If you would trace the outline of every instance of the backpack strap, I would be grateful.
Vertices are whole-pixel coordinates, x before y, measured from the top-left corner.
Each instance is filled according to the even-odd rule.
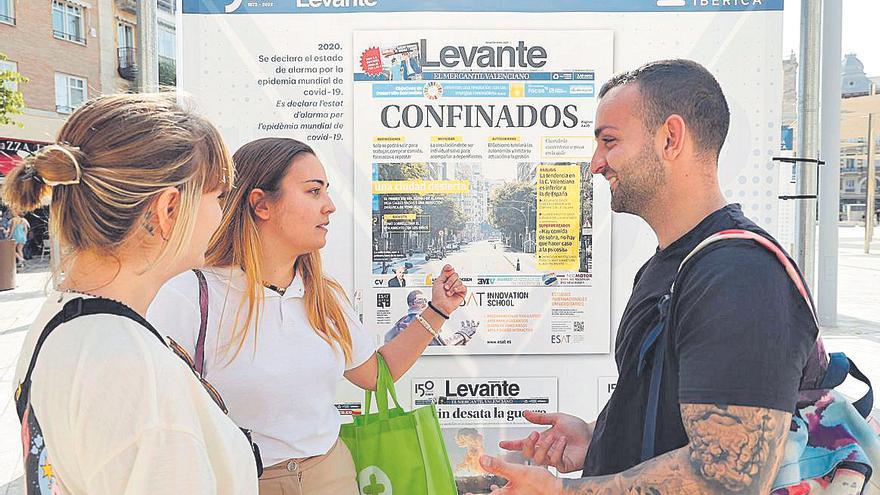
[[[666,329],[668,322],[671,300],[675,293],[675,281],[687,262],[691,260],[699,251],[716,242],[731,239],[742,239],[754,241],[772,253],[784,268],[806,303],[817,326],[818,322],[811,298],[795,266],[775,243],[760,234],[740,229],[728,229],[709,236],[697,245],[682,261],[668,292],[659,302],[660,318],[657,324],[644,338],[641,345],[639,355],[638,374],[641,375],[647,365],[647,356],[651,349],[655,349],[652,354],[648,401],[644,417],[641,456],[642,462],[654,457],[654,450],[659,402],[659,390],[663,373],[663,367],[668,339]],[[869,391],[860,401],[873,403],[873,395],[869,385]],[[853,366],[847,368],[847,372],[859,371]],[[658,347],[657,341],[662,342]]]
[[[42,347],[49,335],[60,325],[68,322],[78,317],[99,314],[111,314],[131,319],[145,328],[161,342],[164,347],[168,345],[152,325],[147,322],[143,317],[128,307],[119,302],[103,298],[87,298],[78,297],[67,302],[57,314],[46,324],[35,345],[27,371],[15,392],[16,407],[20,422],[23,418],[29,401],[32,374]]]
[[[800,274],[795,266],[777,245],[765,237],[750,231],[732,229],[720,232],[704,240],[684,259],[679,269],[700,249],[714,242],[726,239],[748,239],[756,242],[775,255],[798,290],[810,310],[815,324],[819,326],[816,312],[812,300]],[[870,381],[844,353],[830,353],[828,367],[818,389],[832,389],[842,384],[847,376],[851,376],[867,385],[867,392],[859,399],[852,403],[853,407],[866,419],[870,414],[874,404],[872,386]]]
[[[644,421],[641,457],[641,463],[655,456],[656,419],[658,415],[659,399],[659,391],[662,378],[668,336],[668,332],[664,331],[667,323],[668,311],[671,298],[671,293],[663,296],[658,304],[660,315],[659,321],[646,337],[641,346],[639,356],[638,373],[641,377],[646,361],[646,354],[654,346],[658,339],[662,340],[653,355],[652,361],[648,400]]]
[[[717,233],[707,238],[700,243],[684,258],[679,267],[678,273],[680,273],[685,264],[701,250],[711,244],[720,241],[728,239],[740,239],[751,240],[757,243],[772,253],[784,268],[790,279],[794,284],[809,308],[814,321],[818,328],[818,320],[811,297],[809,294],[798,270],[795,266],[789,259],[779,246],[767,238],[754,232],[740,229],[728,229]]]
[[[205,359],[204,348],[207,328],[208,314],[208,289],[206,279],[203,272],[197,269],[192,269],[198,279],[199,293],[200,324],[198,337],[196,342],[194,358],[195,369],[200,376],[204,377]]]
[[[847,376],[851,376],[856,379],[867,385],[867,392],[859,399],[852,403],[853,406],[863,418],[868,418],[872,411],[874,402],[872,386],[870,381],[844,353],[838,352],[829,354],[828,367],[819,388],[822,389],[832,389],[842,384]]]

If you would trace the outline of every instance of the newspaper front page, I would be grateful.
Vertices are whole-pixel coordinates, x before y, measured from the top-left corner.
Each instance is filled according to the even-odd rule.
[[[593,225],[611,215],[608,203],[593,203],[594,187],[588,164],[595,147],[593,121],[597,103],[597,81],[607,80],[612,70],[613,37],[611,31],[396,31],[355,31],[354,36],[354,166],[373,179],[355,190],[359,223],[372,225],[370,238],[357,239],[359,287],[366,287],[363,321],[380,333],[380,340],[389,340],[425,306],[416,302],[429,298],[432,279],[447,263],[454,266],[471,289],[467,299],[429,348],[427,354],[539,354],[608,352],[607,297],[595,297],[596,291],[610,291],[610,271],[597,280],[595,267],[610,265],[610,237],[593,237]]]

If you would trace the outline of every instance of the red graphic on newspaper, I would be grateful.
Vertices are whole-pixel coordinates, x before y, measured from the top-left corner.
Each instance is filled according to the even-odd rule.
[[[370,76],[376,76],[382,74],[383,70],[382,57],[378,47],[374,47],[366,50],[362,53],[360,63],[362,69],[364,73]]]

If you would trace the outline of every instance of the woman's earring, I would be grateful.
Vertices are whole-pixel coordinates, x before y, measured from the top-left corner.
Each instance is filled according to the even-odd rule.
[[[144,222],[142,226],[147,231],[150,236],[154,236],[155,234],[155,227],[150,223],[151,213],[148,212],[145,217]]]

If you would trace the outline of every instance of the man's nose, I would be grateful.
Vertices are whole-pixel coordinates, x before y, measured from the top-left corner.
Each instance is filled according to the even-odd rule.
[[[607,166],[607,163],[605,159],[604,153],[597,147],[592,157],[590,165],[590,172],[593,174],[602,174]]]

